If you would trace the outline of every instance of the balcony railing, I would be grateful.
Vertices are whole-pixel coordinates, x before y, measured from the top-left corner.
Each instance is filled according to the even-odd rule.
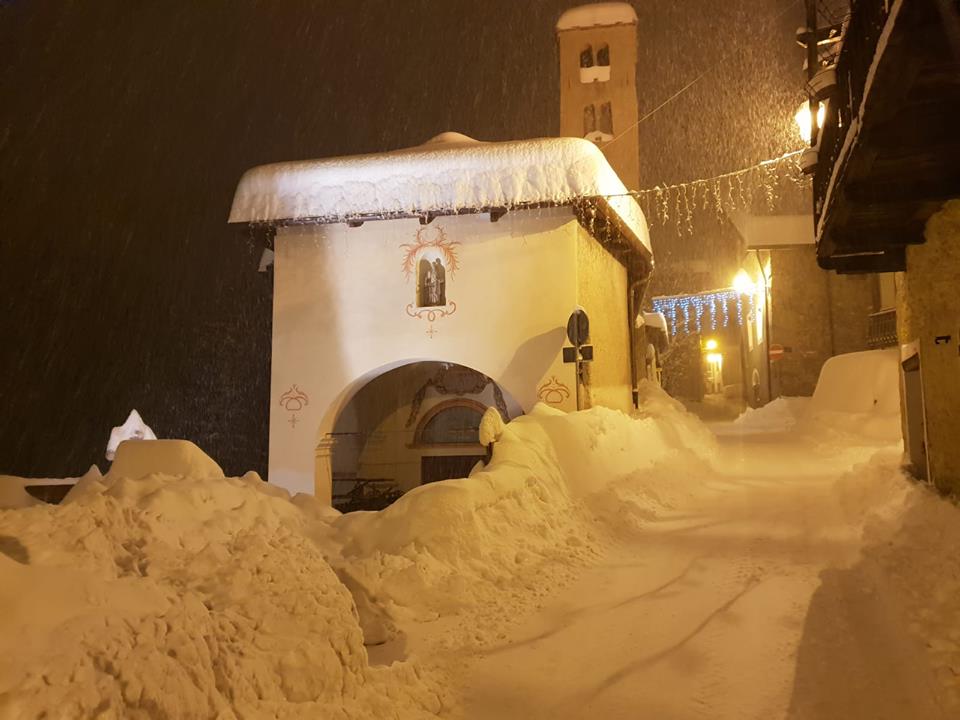
[[[896,314],[895,309],[887,309],[868,315],[868,326],[867,343],[869,348],[876,349],[891,347],[898,345]]]
[[[837,86],[827,104],[825,117],[820,135],[818,163],[813,182],[815,222],[819,225],[821,215],[829,209],[825,207],[828,192],[834,173],[842,171],[837,165],[845,160],[841,155],[849,132],[858,116],[867,88],[867,79],[876,56],[880,39],[891,9],[895,3],[890,0],[852,0],[849,23],[844,34],[836,70]]]

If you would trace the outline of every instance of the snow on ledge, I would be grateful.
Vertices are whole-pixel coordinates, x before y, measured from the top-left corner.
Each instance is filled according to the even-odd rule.
[[[385,153],[271,164],[253,168],[244,174],[237,188],[229,219],[230,223],[343,222],[348,220],[451,213],[540,205],[567,205],[579,200],[602,197],[625,227],[649,252],[650,246],[644,214],[594,143],[578,138],[551,138],[503,142],[481,142],[457,133],[444,133],[422,145]]]
[[[556,24],[556,28],[558,32],[567,30],[609,26],[623,24],[637,24],[638,20],[635,10],[631,5],[625,2],[601,2],[572,8],[564,12]]]

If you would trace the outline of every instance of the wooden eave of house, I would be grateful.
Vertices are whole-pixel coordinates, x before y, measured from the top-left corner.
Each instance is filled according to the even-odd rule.
[[[842,129],[835,111],[829,111],[822,133],[819,162],[814,179],[814,199],[817,218],[818,261],[821,267],[843,273],[905,270],[905,246],[923,242],[925,221],[950,198],[960,197],[960,6],[928,0],[894,0],[871,57],[863,58],[871,50],[850,33],[856,29],[857,11],[868,12],[879,0],[857,6],[838,63],[838,92],[830,102],[839,102]],[[847,107],[859,92],[864,97],[858,107]]]

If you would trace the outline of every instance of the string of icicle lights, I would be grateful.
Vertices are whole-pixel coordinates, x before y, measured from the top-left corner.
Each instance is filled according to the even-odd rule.
[[[753,295],[739,292],[731,287],[697,294],[653,297],[652,302],[654,312],[662,312],[670,325],[671,335],[677,335],[679,331],[689,335],[693,327],[698,334],[707,326],[714,331],[721,327],[726,328],[733,319],[742,327],[745,317],[751,317],[755,310],[755,299]]]
[[[649,223],[658,220],[663,226],[672,221],[679,235],[693,236],[695,231],[694,216],[696,211],[713,209],[718,223],[722,222],[725,214],[738,211],[751,212],[757,199],[762,198],[768,210],[774,211],[780,198],[782,185],[789,183],[799,187],[806,181],[798,158],[804,150],[797,150],[752,166],[713,177],[629,192],[640,205]]]

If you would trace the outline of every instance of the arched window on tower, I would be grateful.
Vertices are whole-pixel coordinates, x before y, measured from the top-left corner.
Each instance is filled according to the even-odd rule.
[[[581,51],[579,63],[581,69],[594,67],[594,58],[592,46],[587,45],[585,49]]]
[[[584,138],[599,145],[611,141],[613,137],[612,116],[612,106],[610,102],[600,104],[598,114],[596,105],[587,105],[584,109]]]
[[[591,135],[595,133],[597,128],[596,107],[592,104],[584,106],[583,129],[584,138],[591,139]]]
[[[580,59],[580,79],[582,83],[605,82],[610,79],[610,54],[609,45],[605,43],[598,48],[595,55],[592,46],[588,45],[586,49],[581,52]]]
[[[612,139],[613,131],[612,107],[610,102],[606,102],[600,105],[598,124],[598,128],[599,132],[610,136],[607,140]]]
[[[604,44],[597,50],[596,57],[596,64],[599,66],[603,66],[610,67],[610,52],[609,45]]]

